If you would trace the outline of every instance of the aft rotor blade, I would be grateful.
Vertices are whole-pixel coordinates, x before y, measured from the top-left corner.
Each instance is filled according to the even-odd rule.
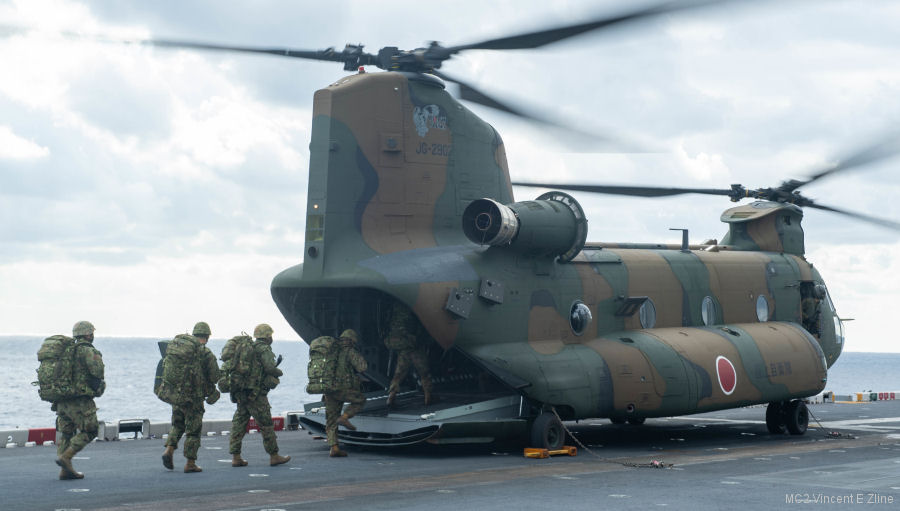
[[[849,211],[814,203],[805,205],[808,207],[832,212],[884,227],[894,230],[900,231],[900,222],[883,219],[856,212]]]
[[[578,191],[593,193],[647,197],[659,197],[693,193],[710,195],[731,196],[736,192],[732,189],[710,189],[688,188],[670,188],[612,185],[591,185],[539,183],[533,183],[513,182],[512,185],[517,186],[545,188],[557,190]]]
[[[574,128],[554,120],[514,107],[491,96],[470,84],[433,69],[431,73],[449,82],[456,83],[459,87],[459,98],[465,100],[499,110],[530,121],[566,131],[580,136],[590,140],[599,141],[636,152],[646,151],[635,143],[630,143],[621,139],[598,133],[589,132]]]
[[[180,40],[162,39],[145,39],[147,40],[123,41],[158,47],[175,48],[260,54],[264,54],[295,58],[327,61],[344,62],[349,55],[346,51],[339,52],[331,48],[323,50],[308,50],[280,47],[259,47],[224,45],[212,44]],[[362,61],[359,65],[371,65],[375,63],[375,56],[365,53],[358,54]]]
[[[671,1],[625,13],[611,16],[607,16],[587,22],[504,37],[463,45],[446,48],[447,52],[454,53],[465,50],[479,49],[498,50],[529,49],[537,48],[588,32],[621,24],[672,12],[722,3],[729,0],[698,0],[687,2],[679,2]]]
[[[104,43],[115,44],[129,44],[167,48],[245,53],[258,54],[314,60],[340,62],[345,63],[345,67],[351,65],[379,65],[378,60],[376,56],[361,51],[361,46],[349,46],[340,51],[330,48],[319,50],[310,50],[282,47],[264,47],[225,45],[173,39],[162,39],[158,38],[140,39],[117,38],[66,31],[60,34],[71,39],[93,40]]]
[[[545,123],[550,122],[518,109],[517,109],[492,97],[471,85],[437,70],[434,70],[430,72],[448,82],[456,83],[459,87],[460,93],[460,98],[469,101],[502,111],[520,117],[530,120]]]
[[[859,170],[859,167],[895,156],[900,152],[900,134],[894,133],[884,139],[853,154],[843,159],[837,164],[822,170],[814,174],[807,180],[799,183],[795,188],[807,185],[815,181],[839,172],[843,172],[853,170]]]

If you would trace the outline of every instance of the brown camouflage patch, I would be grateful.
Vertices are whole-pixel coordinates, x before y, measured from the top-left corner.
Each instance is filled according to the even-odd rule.
[[[695,253],[706,266],[709,274],[710,290],[720,303],[723,316],[723,323],[748,323],[757,321],[756,310],[756,301],[758,294],[766,295],[771,307],[775,301],[769,294],[766,278],[766,264],[770,261],[769,257],[761,253],[735,251],[713,253],[699,252]]]
[[[657,305],[657,326],[678,326],[682,325],[681,307],[672,306],[667,304],[681,304],[683,295],[682,285],[673,273],[669,264],[662,256],[655,252],[647,250],[610,250],[620,256],[628,269],[628,296],[648,296]],[[638,313],[625,318],[625,329],[636,330],[642,328]]]
[[[413,311],[429,334],[435,339],[438,344],[446,350],[452,346],[457,336],[459,329],[459,320],[444,310],[448,295],[452,289],[459,286],[459,281],[449,282],[419,283],[419,291],[417,299],[413,307]]]
[[[629,404],[634,404],[638,412],[653,410],[662,407],[662,398],[658,395],[653,382],[658,379],[662,380],[661,375],[652,367],[643,353],[635,347],[614,339],[593,339],[584,344],[598,352],[608,363],[614,391],[614,408],[619,411],[624,411]]]
[[[743,325],[739,326],[753,337],[765,361],[765,374],[772,383],[785,385],[791,393],[809,392],[813,393],[823,390],[825,384],[822,380],[826,377],[826,369],[822,366],[818,355],[804,332],[787,323],[769,322]]]

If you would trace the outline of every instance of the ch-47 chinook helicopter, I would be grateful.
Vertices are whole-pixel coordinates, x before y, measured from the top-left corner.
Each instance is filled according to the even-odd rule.
[[[246,52],[342,62],[350,74],[314,94],[304,261],[274,277],[271,294],[287,321],[307,342],[351,328],[360,332],[360,349],[368,362],[366,407],[355,419],[357,431],[338,431],[343,443],[377,445],[472,442],[518,437],[535,446],[560,447],[565,437],[561,420],[608,418],[615,423],[642,424],[646,418],[681,415],[767,403],[766,422],[771,433],[803,434],[809,415],[801,399],[824,390],[829,368],[843,351],[843,327],[817,270],[804,257],[803,207],[827,210],[898,229],[898,224],[818,204],[802,196],[796,189],[852,165],[840,166],[776,188],[682,189],[521,183],[544,188],[646,196],[699,193],[758,199],[721,214],[729,230],[722,241],[682,245],[587,243],[587,220],[577,200],[562,191],[551,191],[531,200],[515,202],[503,142],[495,129],[445,91],[445,81],[459,84],[461,98],[527,117],[527,115],[438,70],[443,62],[463,50],[536,48],[593,30],[676,10],[678,5],[666,4],[610,18],[458,46],[431,45],[408,52],[389,46],[371,55],[358,46],[318,51],[213,45],[169,40],[147,41],[158,46]],[[427,351],[436,399],[428,406],[411,376],[390,408],[385,401],[396,358],[384,345],[392,308],[399,304],[410,309],[418,322],[418,341]],[[310,430],[324,431],[323,404],[310,403],[299,421]],[[365,73],[360,66],[377,66],[387,72]]]

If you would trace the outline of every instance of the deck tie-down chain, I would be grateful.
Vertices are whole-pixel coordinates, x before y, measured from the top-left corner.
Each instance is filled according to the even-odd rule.
[[[674,464],[668,464],[657,460],[653,460],[648,463],[631,463],[618,461],[600,456],[585,445],[568,429],[555,409],[555,407],[551,407],[551,410],[568,435],[579,447],[593,456],[603,463],[616,464],[628,467],[641,468],[672,468]],[[824,436],[831,439],[856,439],[857,437],[851,434],[837,431],[827,431]],[[825,428],[813,413],[809,411],[810,415],[818,426],[824,431]]]
[[[826,431],[824,435],[826,439],[857,439],[856,436],[848,433],[844,433],[834,430],[830,431]],[[807,407],[807,411],[813,419],[818,426],[825,432],[825,428],[814,414]]]
[[[578,446],[596,458],[601,462],[635,468],[648,468],[665,469],[672,468],[675,464],[661,462],[657,460],[653,460],[647,463],[636,463],[624,462],[602,457],[593,451],[585,445],[567,428],[555,409],[555,407],[551,407],[551,410],[569,437],[573,439]]]

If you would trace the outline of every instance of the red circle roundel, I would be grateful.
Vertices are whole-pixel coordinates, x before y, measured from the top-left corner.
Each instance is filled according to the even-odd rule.
[[[716,360],[716,367],[719,385],[726,396],[732,394],[736,386],[736,371],[730,360],[723,356],[718,356]]]

